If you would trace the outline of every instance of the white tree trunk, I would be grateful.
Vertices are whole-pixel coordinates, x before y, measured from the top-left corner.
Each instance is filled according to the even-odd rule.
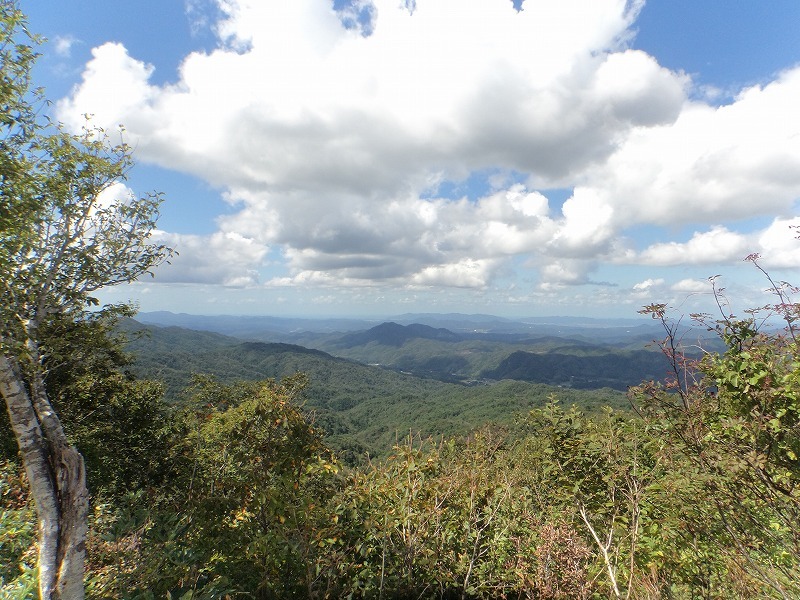
[[[35,504],[39,528],[39,551],[38,562],[40,599],[82,600],[84,596],[83,575],[86,551],[85,547],[88,500],[83,459],[79,452],[68,444],[59,420],[49,403],[40,374],[26,387],[23,375],[15,359],[0,354],[0,391],[4,398],[13,430],[17,440]]]

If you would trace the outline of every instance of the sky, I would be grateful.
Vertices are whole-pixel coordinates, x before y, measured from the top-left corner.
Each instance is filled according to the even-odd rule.
[[[301,316],[386,316],[412,312],[486,313],[512,317],[561,315],[635,317],[640,306],[662,301],[685,313],[712,308],[709,278],[719,275],[734,312],[768,302],[765,277],[743,258],[755,252],[775,279],[800,283],[800,211],[800,2],[792,0],[259,0],[20,0],[31,30],[47,37],[34,76],[46,89],[52,115],[69,129],[81,128],[85,115],[111,131],[122,123],[137,164],[125,186],[108,193],[165,193],[155,238],[180,254],[142,282],[103,291],[103,302],[135,300],[143,311]]]

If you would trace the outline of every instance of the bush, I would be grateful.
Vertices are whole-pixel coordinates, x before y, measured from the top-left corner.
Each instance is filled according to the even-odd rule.
[[[28,493],[27,481],[21,468],[15,461],[0,460],[0,599],[5,600],[30,598],[35,595],[38,588],[36,576],[36,540],[37,532],[35,512]]]

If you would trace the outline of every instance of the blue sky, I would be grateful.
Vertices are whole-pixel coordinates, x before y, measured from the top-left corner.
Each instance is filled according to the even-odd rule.
[[[158,189],[166,194],[157,237],[176,247],[181,255],[151,280],[105,292],[104,301],[136,300],[144,310],[239,314],[384,316],[408,312],[480,312],[511,316],[542,315],[632,316],[643,303],[666,301],[686,312],[708,308],[708,276],[721,274],[738,308],[764,303],[765,284],[741,258],[756,251],[777,278],[799,282],[800,244],[795,238],[800,190],[800,4],[794,0],[724,2],[720,0],[526,0],[521,5],[505,0],[261,0],[21,1],[32,29],[48,38],[35,74],[53,101],[52,113],[68,127],[77,127],[85,112],[107,128],[124,123],[138,163],[127,186],[136,194]]]

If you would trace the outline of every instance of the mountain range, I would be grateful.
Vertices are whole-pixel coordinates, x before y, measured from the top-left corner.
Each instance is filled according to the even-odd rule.
[[[125,326],[130,331],[142,331],[142,335],[130,335],[129,350],[137,357],[133,367],[138,376],[164,381],[169,399],[177,403],[184,401],[194,373],[208,374],[222,381],[278,379],[303,371],[310,381],[306,394],[306,409],[327,433],[330,444],[353,462],[367,454],[383,454],[401,437],[410,434],[422,436],[461,435],[487,423],[503,424],[552,398],[593,411],[607,404],[624,410],[628,405],[624,391],[646,379],[663,379],[669,365],[662,353],[644,341],[653,338],[654,328],[638,323],[600,324],[584,320],[568,322],[524,323],[484,316],[408,315],[430,323],[295,320],[266,317],[204,317],[146,312]],[[453,328],[434,326],[450,323]]]
[[[662,354],[650,343],[657,331],[649,321],[611,322],[571,318],[550,318],[525,322],[484,315],[437,315],[425,314],[403,315],[401,320],[416,319],[434,324],[415,322],[407,324],[391,321],[376,324],[354,320],[298,320],[269,317],[250,317],[178,315],[163,313],[142,313],[139,318],[142,323],[188,327],[215,332],[246,341],[289,344],[322,351],[333,357],[345,358],[367,365],[378,366],[445,382],[471,384],[481,381],[511,379],[586,389],[606,387],[623,390],[646,379],[660,379],[665,373],[668,366]],[[345,326],[345,331],[331,331],[337,326]],[[452,328],[436,327],[447,322]]]

